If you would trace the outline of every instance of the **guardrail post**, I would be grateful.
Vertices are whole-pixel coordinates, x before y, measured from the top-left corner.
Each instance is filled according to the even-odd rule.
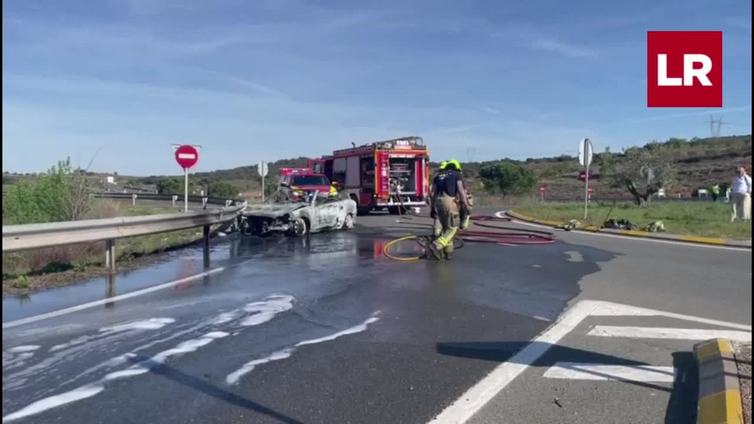
[[[207,268],[210,266],[210,226],[206,224],[203,228],[203,251],[204,267]]]
[[[225,205],[226,207],[230,207],[233,201],[231,200],[226,200]]]
[[[106,243],[105,260],[106,267],[110,273],[115,271],[115,239],[109,239],[104,243]]]
[[[178,198],[178,196],[176,195],[172,195],[172,206],[174,207],[176,206],[176,202]]]
[[[208,197],[202,197],[202,207],[205,208],[206,208],[207,203],[208,201]]]
[[[136,204],[137,195],[138,194],[134,193],[132,195],[132,206],[135,206]]]
[[[115,297],[116,293],[115,286],[115,274],[111,273],[107,275],[107,277],[106,298],[110,298]],[[104,307],[110,307],[114,306],[114,302],[107,302]]]

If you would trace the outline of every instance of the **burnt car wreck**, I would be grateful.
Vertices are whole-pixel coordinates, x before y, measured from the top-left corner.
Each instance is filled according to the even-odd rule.
[[[356,203],[350,199],[342,199],[315,192],[304,196],[292,196],[284,191],[278,191],[268,202],[255,205],[250,205],[239,215],[239,227],[243,235],[267,236],[276,233],[281,233],[293,236],[300,236],[323,231],[346,229],[350,229],[354,226],[357,209]]]

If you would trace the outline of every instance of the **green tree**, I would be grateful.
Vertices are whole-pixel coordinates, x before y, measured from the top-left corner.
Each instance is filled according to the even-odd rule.
[[[634,198],[637,205],[644,207],[649,204],[651,196],[663,188],[668,189],[675,181],[676,170],[673,164],[673,147],[661,145],[653,145],[652,148],[628,148],[621,157],[608,153],[603,154],[600,160],[600,173],[608,182],[612,186],[626,189]]]
[[[238,188],[234,185],[230,183],[223,181],[216,180],[214,181],[210,181],[207,185],[208,196],[222,198],[234,198],[238,196],[239,192]]]
[[[486,189],[492,192],[499,192],[504,195],[525,193],[530,190],[535,186],[536,182],[533,172],[523,166],[514,164],[509,162],[503,162],[498,164],[486,166],[480,169],[479,174]]]
[[[169,177],[162,177],[156,182],[158,193],[161,194],[179,194],[184,192],[183,182],[179,178]]]

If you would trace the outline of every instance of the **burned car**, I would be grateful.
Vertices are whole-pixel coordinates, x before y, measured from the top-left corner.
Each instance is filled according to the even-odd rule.
[[[289,191],[279,190],[274,196],[265,203],[247,206],[239,217],[239,226],[243,234],[265,236],[274,233],[282,233],[295,236],[300,236],[321,231],[345,229],[350,229],[354,226],[357,209],[356,203],[351,199],[335,197],[316,192],[303,195],[294,195]]]

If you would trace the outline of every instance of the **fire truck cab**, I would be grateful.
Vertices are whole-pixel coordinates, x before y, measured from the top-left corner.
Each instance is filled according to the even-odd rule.
[[[334,151],[332,155],[309,160],[309,166],[314,172],[326,175],[330,180],[339,184],[341,192],[357,202],[359,213],[366,213],[371,210],[387,208],[392,213],[398,213],[400,208],[419,207],[426,204],[429,188],[429,152],[421,137],[413,136],[375,142]]]
[[[281,168],[279,171],[280,184],[289,187],[294,191],[311,192],[317,191],[321,193],[327,193],[330,188],[330,180],[324,175],[315,171],[310,168]]]

